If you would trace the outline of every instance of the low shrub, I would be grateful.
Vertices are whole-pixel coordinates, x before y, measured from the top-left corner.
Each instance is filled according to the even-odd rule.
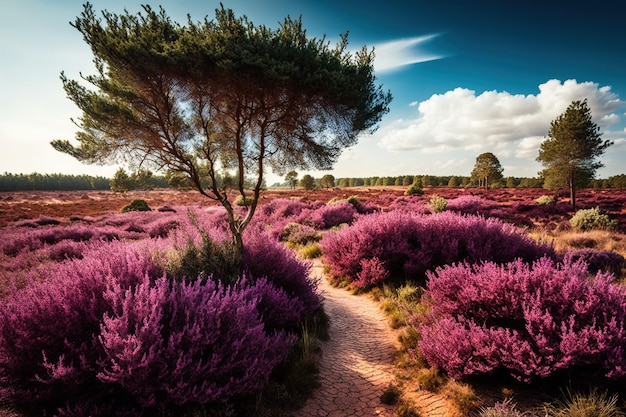
[[[626,414],[620,409],[618,395],[610,395],[605,391],[599,391],[596,389],[591,389],[589,393],[573,393],[569,391],[565,393],[564,399],[548,405],[541,410],[542,416],[549,417],[624,417]]]
[[[408,196],[417,195],[421,195],[423,194],[423,190],[420,185],[419,185],[415,183],[408,187],[404,194]]]
[[[291,222],[284,227],[282,232],[280,236],[280,241],[287,242],[296,245],[306,245],[313,242],[317,242],[321,239],[321,235],[313,228],[309,226],[297,223]]]
[[[621,276],[623,267],[626,267],[626,259],[621,255],[615,252],[590,249],[575,249],[567,252],[568,256],[575,261],[582,259],[588,266],[589,271],[594,274],[601,271],[610,273],[617,277]]]
[[[516,409],[516,404],[510,398],[500,402],[498,402],[492,407],[481,408],[479,412],[479,417],[531,417],[530,414],[522,412]]]
[[[568,256],[561,265],[545,257],[530,265],[518,260],[503,266],[490,262],[472,266],[464,264],[439,268],[429,275],[427,292],[432,309],[420,323],[414,322],[423,336],[419,345],[421,352],[431,365],[444,369],[452,378],[503,371],[525,382],[554,375],[578,372],[577,376],[620,378],[626,376],[626,359],[622,347],[626,341],[626,289],[614,283],[611,275],[600,272],[591,281],[584,261],[574,262]]]
[[[243,206],[247,207],[251,205],[254,199],[250,196],[244,196],[240,194],[235,198],[234,203],[235,205],[239,206]]]
[[[398,400],[400,399],[401,393],[400,389],[394,384],[389,384],[383,392],[380,397],[380,401],[382,404],[391,405],[397,404]]]
[[[352,226],[326,235],[321,242],[325,261],[335,275],[344,276],[358,286],[375,285],[390,278],[402,282],[407,280],[422,281],[427,271],[436,267],[461,261],[475,262],[488,261],[503,263],[519,258],[529,262],[546,255],[556,257],[554,250],[548,246],[538,244],[515,227],[495,219],[461,215],[448,212],[431,215],[423,215],[396,210],[388,213],[377,213],[358,218]]]
[[[444,386],[446,382],[446,379],[440,372],[437,368],[424,368],[419,370],[417,374],[416,379],[419,385],[420,389],[426,390],[432,392],[436,392],[440,390],[440,388]]]
[[[433,213],[439,213],[445,211],[448,204],[448,203],[447,199],[437,195],[433,195],[429,200],[428,204],[430,208]]]
[[[317,229],[327,229],[344,224],[351,224],[355,218],[357,212],[354,206],[347,202],[340,202],[335,204],[325,205],[316,209],[307,216],[301,214],[300,218],[302,223],[306,223],[308,219]]]
[[[601,213],[599,207],[594,208],[578,210],[570,220],[570,223],[574,229],[582,231],[593,230],[608,230],[613,228],[617,225],[617,221],[611,220],[607,214]]]
[[[463,214],[480,215],[487,215],[490,211],[498,206],[494,201],[488,200],[479,196],[471,195],[461,195],[461,196],[448,200],[447,208],[448,210]]]
[[[205,406],[223,409],[228,402],[237,404],[242,397],[258,393],[276,367],[288,357],[305,314],[314,312],[320,306],[314,283],[307,278],[308,268],[277,242],[267,245],[267,237],[251,236],[252,248],[244,253],[244,274],[233,283],[225,284],[223,279],[210,275],[197,279],[166,275],[160,264],[167,255],[162,240],[136,243],[132,246],[118,242],[102,242],[85,247],[80,258],[53,265],[42,274],[42,282],[31,282],[22,289],[14,289],[0,304],[0,397],[18,406],[26,406],[38,415],[79,416],[126,416],[171,415],[182,408]]]
[[[151,209],[146,201],[141,199],[136,199],[132,201],[132,202],[125,206],[120,209],[120,212],[124,213],[136,211],[151,211]]]
[[[318,258],[322,255],[322,251],[321,247],[318,243],[314,243],[306,246],[300,249],[298,252],[302,258],[307,259],[313,259]]]
[[[539,205],[546,205],[553,204],[554,202],[554,198],[550,196],[546,195],[543,195],[539,197],[534,201]]]

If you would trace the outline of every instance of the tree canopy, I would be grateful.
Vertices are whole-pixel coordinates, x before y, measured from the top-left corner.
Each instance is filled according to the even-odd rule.
[[[586,100],[580,101],[573,101],[564,112],[551,122],[548,138],[541,144],[537,160],[542,163],[545,168],[539,173],[544,179],[544,188],[556,190],[563,189],[569,189],[572,207],[576,210],[576,188],[585,185],[594,177],[596,170],[604,165],[596,159],[613,143],[608,140],[602,140],[599,127],[593,122],[591,113]]]
[[[478,179],[479,185],[488,190],[490,184],[503,178],[503,169],[497,157],[492,153],[488,152],[479,155],[476,159],[475,165],[470,177],[474,179]]]
[[[83,113],[77,122],[76,146],[67,140],[54,140],[51,146],[87,163],[125,162],[132,166],[184,174],[200,193],[221,203],[227,210],[234,243],[239,250],[243,250],[242,233],[254,214],[262,185],[264,172],[269,168],[281,174],[291,169],[330,169],[344,148],[355,144],[360,133],[374,130],[387,110],[392,96],[376,84],[373,68],[374,53],[365,47],[354,54],[347,52],[347,35],[334,47],[325,39],[309,38],[300,20],[287,17],[277,29],[255,25],[245,17],[236,17],[231,9],[216,9],[215,19],[193,22],[190,17],[185,25],[172,22],[162,7],[157,11],[145,5],[143,13],[118,15],[104,10],[98,18],[92,5],[87,2],[82,13],[71,25],[81,33],[92,51],[97,73],[74,81],[62,73],[61,78],[67,95]],[[236,195],[253,199],[244,216],[236,216],[231,202],[235,199],[221,181],[217,181],[220,170],[234,171],[233,189]],[[250,191],[244,187],[247,181],[254,183]]]

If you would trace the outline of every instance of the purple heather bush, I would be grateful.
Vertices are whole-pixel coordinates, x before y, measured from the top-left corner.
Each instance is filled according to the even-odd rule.
[[[601,272],[591,279],[585,263],[567,257],[562,264],[544,257],[530,265],[518,260],[503,266],[488,262],[478,265],[463,264],[443,267],[429,274],[426,296],[431,308],[426,317],[415,323],[421,334],[419,349],[430,364],[444,370],[453,378],[504,371],[515,378],[526,382],[570,372],[594,371],[604,378],[623,378],[626,374],[626,357],[623,347],[626,342],[626,289],[614,283],[612,275]]]
[[[223,287],[212,280],[203,283],[199,280],[190,283],[162,278],[155,281],[145,279],[131,290],[118,286],[110,286],[105,296],[113,311],[104,315],[99,341],[104,351],[104,358],[97,374],[98,379],[104,382],[121,386],[145,409],[166,409],[169,405],[208,404],[255,392],[264,384],[275,366],[285,359],[293,342],[293,337],[279,332],[267,334],[257,308],[257,291],[249,295],[250,287],[243,285],[238,290]]]
[[[249,229],[245,236],[246,244],[243,256],[243,270],[250,279],[266,278],[268,282],[277,288],[282,290],[289,296],[302,301],[304,314],[309,314],[313,312],[319,307],[320,301],[317,291],[317,282],[309,277],[310,265],[299,261],[293,251],[288,250],[279,242],[271,238],[263,231],[256,229]]]
[[[591,273],[596,273],[600,271],[608,272],[618,277],[622,275],[622,270],[626,265],[626,259],[621,255],[615,252],[599,250],[587,248],[585,249],[576,249],[568,251],[567,254],[569,256],[574,260],[582,259],[588,264],[588,268]]]
[[[403,280],[423,280],[426,272],[436,267],[462,261],[472,262],[491,261],[501,263],[510,262],[517,258],[530,262],[545,255],[556,257],[553,247],[538,244],[513,226],[495,219],[476,216],[466,216],[448,212],[431,215],[424,215],[396,210],[388,213],[373,214],[359,218],[352,226],[327,235],[321,242],[325,261],[331,266],[333,273],[347,278],[359,286],[373,285],[389,278]]]
[[[497,203],[491,200],[486,199],[479,196],[471,195],[461,195],[461,196],[448,200],[447,210],[463,214],[479,215],[488,216],[490,211],[498,207]]]
[[[253,234],[250,247],[246,252],[246,275],[233,286],[225,286],[217,279],[167,279],[161,265],[167,258],[169,240],[147,240],[131,244],[114,241],[89,244],[82,252],[83,259],[69,259],[51,266],[40,278],[21,289],[13,289],[0,305],[0,396],[17,404],[24,404],[62,416],[77,416],[84,412],[94,416],[144,416],[175,407],[193,404],[221,403],[256,392],[267,380],[275,366],[287,357],[304,314],[314,311],[320,305],[314,282],[308,279],[308,266],[297,261],[291,252],[265,236]]]
[[[353,205],[347,202],[339,202],[341,203],[327,204],[316,209],[309,214],[308,220],[318,229],[327,229],[344,224],[351,224],[357,214],[357,211]]]
[[[159,268],[140,251],[131,250],[126,245],[116,242],[102,245],[98,250],[86,253],[84,258],[57,264],[49,268],[47,279],[41,282],[34,282],[20,290],[15,290],[4,299],[0,307],[0,392],[3,398],[9,398],[16,402],[40,403],[85,395],[84,390],[96,383],[95,369],[102,356],[97,340],[100,329],[102,315],[110,309],[103,297],[106,288],[113,279],[119,285],[128,288],[147,276],[161,275]]]

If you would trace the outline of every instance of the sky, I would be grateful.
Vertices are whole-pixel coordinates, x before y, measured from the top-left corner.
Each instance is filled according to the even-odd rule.
[[[621,0],[596,0],[592,2],[545,0],[386,0],[220,0],[224,6],[256,23],[275,28],[288,15],[301,18],[309,36],[338,40],[340,34],[349,31],[349,48],[374,47],[376,81],[394,96],[389,113],[384,116],[376,133],[360,135],[358,144],[345,150],[331,171],[298,172],[319,177],[330,172],[335,178],[408,175],[469,175],[479,154],[492,151],[504,169],[503,176],[534,177],[542,167],[536,160],[541,142],[546,139],[551,121],[564,112],[571,101],[586,99],[603,138],[615,142],[600,159],[606,165],[596,173],[601,178],[626,173],[626,31]],[[48,142],[55,139],[73,139],[78,128],[71,122],[81,114],[65,94],[59,77],[62,70],[71,78],[95,73],[91,52],[80,33],[68,24],[82,12],[83,0],[0,0],[0,173],[56,173],[112,176],[119,167],[86,165],[53,149]],[[141,4],[163,7],[172,20],[185,24],[188,15],[196,22],[215,15],[219,0],[162,0],[158,2],[123,0],[92,0],[95,10],[141,12]],[[282,176],[267,172],[268,185],[282,180]]]

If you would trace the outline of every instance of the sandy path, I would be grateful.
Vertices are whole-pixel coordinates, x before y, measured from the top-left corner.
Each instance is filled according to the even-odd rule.
[[[396,415],[396,406],[386,406],[380,402],[380,396],[395,379],[393,372],[394,355],[397,350],[397,338],[380,309],[372,300],[362,296],[355,296],[343,289],[334,288],[322,277],[319,287],[324,299],[324,308],[330,319],[330,339],[321,346],[322,353],[320,363],[320,381],[321,385],[298,413],[296,417],[347,417],[374,416],[391,417]],[[312,274],[322,275],[321,267],[317,265],[312,270]]]

